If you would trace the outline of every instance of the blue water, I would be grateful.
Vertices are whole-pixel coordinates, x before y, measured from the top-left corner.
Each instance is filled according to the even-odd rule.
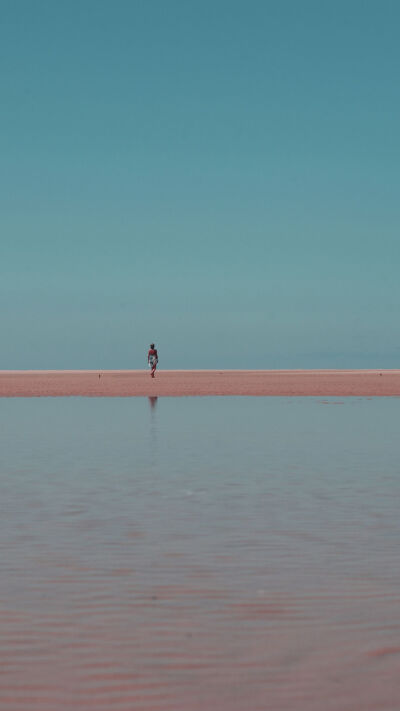
[[[106,708],[164,711],[294,709],[347,711],[354,708],[388,710],[400,709],[398,674],[400,639],[399,399],[395,399],[231,398],[95,398],[1,399],[0,406],[0,705],[1,711]]]

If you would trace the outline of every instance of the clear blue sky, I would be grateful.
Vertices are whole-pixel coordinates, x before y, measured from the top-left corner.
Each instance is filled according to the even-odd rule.
[[[1,236],[0,259],[0,368],[142,368],[150,340],[160,348],[160,367],[171,368],[400,367],[399,123],[400,119],[399,48],[400,4],[395,0],[301,0],[201,0],[67,0],[2,0],[0,36],[0,208]]]

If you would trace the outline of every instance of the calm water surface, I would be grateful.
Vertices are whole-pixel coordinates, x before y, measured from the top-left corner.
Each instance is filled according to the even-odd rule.
[[[400,707],[400,596],[399,435],[400,401],[396,399],[273,398],[113,399],[2,399],[0,405],[0,711],[61,711],[99,709],[122,711],[353,711],[397,711]]]

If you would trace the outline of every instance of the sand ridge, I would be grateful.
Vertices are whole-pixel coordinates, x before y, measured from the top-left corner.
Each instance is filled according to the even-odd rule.
[[[41,370],[13,371],[0,371],[0,397],[81,396],[117,397],[202,396],[319,396],[323,397],[370,396],[400,396],[400,370],[159,370],[153,380],[147,370]]]

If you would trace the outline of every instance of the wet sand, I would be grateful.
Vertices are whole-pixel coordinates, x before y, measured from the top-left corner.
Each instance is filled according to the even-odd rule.
[[[124,396],[173,396],[321,396],[400,396],[400,370],[194,370],[158,371],[154,379],[144,370],[67,370],[63,371],[0,371],[0,397],[83,396],[119,397]]]
[[[0,410],[0,711],[397,711],[400,707],[400,522],[397,505],[400,497],[398,420],[400,402],[395,398],[162,398],[155,403],[143,398],[3,398]]]

